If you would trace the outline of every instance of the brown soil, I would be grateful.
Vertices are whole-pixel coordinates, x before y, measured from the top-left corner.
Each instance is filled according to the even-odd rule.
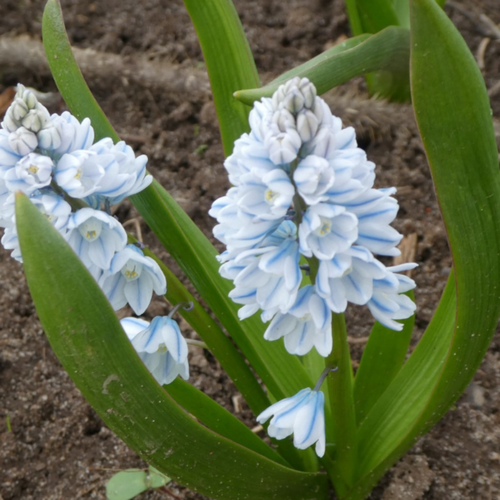
[[[109,0],[101,3],[88,0],[62,0],[63,8],[72,43],[79,48],[88,48],[121,56],[125,67],[138,60],[170,65],[192,76],[190,85],[164,92],[152,83],[117,74],[91,78],[89,85],[120,134],[139,152],[149,155],[151,172],[173,195],[208,236],[213,224],[206,210],[229,186],[222,166],[223,156],[212,103],[205,93],[190,91],[204,66],[194,30],[180,0]],[[76,389],[50,349],[37,318],[21,268],[3,249],[0,254],[0,500],[105,499],[105,483],[115,470],[146,465],[107,429]],[[500,336],[496,336],[474,381],[453,410],[390,471],[369,498],[376,500],[500,499]],[[396,226],[406,235],[417,234],[416,260],[421,266],[416,270],[418,314],[415,342],[428,324],[450,270],[451,261],[424,154],[410,107],[368,100],[362,79],[355,79],[326,97],[335,113],[358,128],[359,143],[378,166],[378,186],[397,186],[401,210]],[[235,1],[260,71],[270,77],[310,58],[349,33],[343,0]],[[483,71],[491,96],[494,116],[500,117],[500,43],[477,14],[481,13],[500,24],[497,0],[463,0],[459,6],[446,8],[475,55],[487,34],[492,38],[481,56]],[[211,355],[195,347],[191,354],[191,381],[250,425],[255,423],[247,408],[236,411],[233,398],[238,394]],[[39,41],[43,0],[1,0],[0,37],[27,35]],[[43,69],[33,73],[20,62],[0,67],[0,90],[19,81],[43,91],[55,91],[53,81]],[[173,498],[198,499],[204,498],[171,483]],[[369,326],[360,326],[358,310],[356,322],[349,318],[351,336],[366,336]],[[168,260],[146,227],[142,227],[146,243]],[[118,211],[123,221],[137,214],[127,202]],[[148,492],[139,497],[143,499],[169,498],[168,493]],[[149,311],[151,316],[163,312],[163,302],[155,301]],[[353,360],[360,359],[361,345],[353,345]],[[55,103],[52,111],[61,111],[62,103]],[[369,324],[369,315],[362,313],[361,317]]]

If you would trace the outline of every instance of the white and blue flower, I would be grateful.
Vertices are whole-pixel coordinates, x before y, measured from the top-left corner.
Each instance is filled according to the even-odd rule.
[[[120,322],[125,332],[145,365],[160,385],[171,384],[179,374],[184,380],[189,380],[188,348],[186,341],[180,331],[178,324],[172,319],[168,317],[155,317],[151,323],[137,318],[129,317],[121,320]]]
[[[124,249],[115,254],[108,269],[104,271],[99,283],[111,304],[116,311],[128,303],[137,315],[142,314],[150,304],[153,292],[163,296],[166,292],[166,282],[165,277],[159,266],[152,258],[145,256],[141,250],[134,245],[127,245]]]
[[[295,395],[277,402],[265,410],[257,417],[257,421],[262,424],[272,417],[268,428],[268,435],[279,440],[283,439],[293,434],[293,445],[299,449],[305,449],[314,444],[316,453],[320,457],[324,456],[326,445],[324,409],[324,394],[320,391],[305,388]]]

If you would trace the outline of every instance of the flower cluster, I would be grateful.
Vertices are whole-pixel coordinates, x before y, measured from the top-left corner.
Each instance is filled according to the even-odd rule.
[[[304,355],[314,347],[325,358],[332,350],[332,313],[344,313],[348,303],[367,306],[376,320],[392,330],[402,330],[402,325],[396,321],[413,315],[416,306],[404,293],[414,288],[415,282],[399,272],[414,268],[415,264],[387,267],[374,256],[397,256],[401,236],[391,225],[398,211],[394,188],[374,189],[375,166],[357,146],[354,129],[343,128],[341,120],[333,115],[324,101],[316,95],[316,89],[308,79],[295,77],[279,87],[272,97],[255,103],[249,117],[251,132],[239,138],[225,164],[232,185],[227,194],[213,203],[210,213],[218,222],[214,229],[214,236],[227,246],[220,256],[220,274],[235,283],[230,295],[233,301],[243,306],[239,311],[240,319],[245,319],[260,310],[262,322],[270,322],[263,337],[271,341],[284,338],[285,347],[290,354]],[[324,452],[323,398],[317,390],[305,390],[272,406],[257,418],[262,422],[274,414],[269,430],[270,435],[279,439],[294,433],[295,447],[306,447],[316,441],[318,455]]]
[[[218,220],[213,233],[228,249],[220,255],[221,275],[233,281],[235,286],[229,297],[243,306],[238,313],[244,319],[260,310],[263,322],[270,321],[264,337],[272,341],[284,336],[286,349],[292,354],[304,355],[314,347],[324,357],[332,351],[331,314],[345,312],[348,302],[367,306],[378,321],[391,329],[399,330],[403,327],[396,320],[412,316],[415,305],[404,293],[416,286],[412,280],[398,272],[414,268],[414,263],[388,268],[373,255],[396,256],[401,236],[390,224],[397,214],[398,204],[392,196],[396,189],[374,189],[375,166],[357,146],[354,129],[342,127],[342,121],[334,116],[308,80],[296,77],[280,87],[272,97],[256,102],[249,118],[251,131],[236,141],[233,154],[224,162],[232,186],[226,196],[214,201],[210,214]],[[303,284],[304,273],[311,273],[314,284]]]
[[[143,155],[136,158],[132,148],[123,142],[115,144],[108,137],[94,143],[94,131],[88,118],[80,122],[68,112],[50,115],[32,91],[19,84],[15,98],[5,115],[0,131],[0,226],[5,229],[1,242],[6,249],[12,250],[12,257],[22,262],[15,220],[15,192],[24,192],[66,240],[102,288],[115,310],[120,309],[128,303],[137,315],[144,313],[151,301],[153,292],[163,296],[166,292],[166,280],[157,263],[136,246],[127,244],[127,234],[119,221],[110,214],[110,208],[128,196],[138,193],[151,184],[152,178],[146,171],[147,157]],[[179,331],[176,343],[165,333],[165,342],[154,341],[145,345],[137,340],[133,342],[141,356],[160,383],[169,383],[179,373],[186,378],[188,373],[186,357],[178,349],[174,355],[170,350],[170,345],[186,344]],[[155,318],[151,326],[142,324],[140,319],[133,322],[135,338],[142,338],[151,330],[173,329],[175,322],[169,318]],[[159,355],[168,351],[169,355],[160,356],[167,360],[165,366]],[[144,330],[139,336],[138,325],[142,325]]]

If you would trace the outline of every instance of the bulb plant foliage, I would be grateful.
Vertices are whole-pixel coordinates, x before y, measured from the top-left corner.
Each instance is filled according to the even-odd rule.
[[[261,90],[249,47],[233,6],[225,0],[184,0],[198,34],[209,73],[227,158],[224,163],[231,186],[226,195],[214,201],[209,214],[217,220],[213,234],[226,248],[220,255],[169,195],[146,171],[147,157],[138,155],[117,136],[88,90],[71,53],[57,0],[48,0],[43,21],[44,42],[54,78],[71,111],[52,115],[38,102],[34,93],[20,84],[0,129],[0,221],[4,229],[2,244],[23,265],[42,324],[61,363],[105,422],[154,468],[185,485],[214,499],[327,499],[332,485],[339,499],[360,500],[366,497],[387,469],[444,414],[466,387],[486,350],[500,312],[500,299],[495,287],[500,277],[500,186],[497,155],[485,87],[468,48],[434,0],[410,0],[404,22],[390,35],[364,35],[283,75]],[[432,321],[415,351],[406,359],[416,305],[410,295],[416,283],[405,274],[417,264],[388,265],[403,237],[391,225],[399,210],[394,187],[374,188],[376,168],[357,145],[354,128],[344,127],[318,94],[349,77],[389,66],[395,75],[410,71],[412,99],[450,242],[455,267]],[[225,369],[272,440],[268,445],[218,404],[189,384],[189,342],[184,338],[173,315],[182,314]],[[128,196],[210,309],[206,310],[157,257],[128,235],[111,210]],[[367,307],[376,321],[356,374],[352,370],[343,315],[349,304]],[[172,306],[168,315],[143,320],[153,294],[164,295]],[[347,3],[351,17],[354,5],[363,12],[364,24],[378,26],[379,18],[369,18],[371,10],[361,1]],[[115,312],[128,304],[136,316],[117,319]],[[387,54],[411,52],[411,60],[401,57],[388,66]],[[406,45],[388,48],[388,40]]]

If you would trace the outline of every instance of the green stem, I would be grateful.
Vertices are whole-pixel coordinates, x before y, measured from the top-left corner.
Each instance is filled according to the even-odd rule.
[[[356,0],[345,0],[346,8],[350,26],[351,30],[353,36],[357,36],[363,34],[364,32],[357,5]]]
[[[338,367],[337,371],[329,376],[327,380],[332,415],[334,424],[332,434],[335,446],[333,460],[328,468],[328,472],[338,495],[341,499],[351,488],[354,474],[354,468],[357,452],[357,445],[355,411],[353,393],[353,375],[349,347],[347,341],[347,335],[344,314],[332,314],[333,352],[326,358],[326,366]]]

